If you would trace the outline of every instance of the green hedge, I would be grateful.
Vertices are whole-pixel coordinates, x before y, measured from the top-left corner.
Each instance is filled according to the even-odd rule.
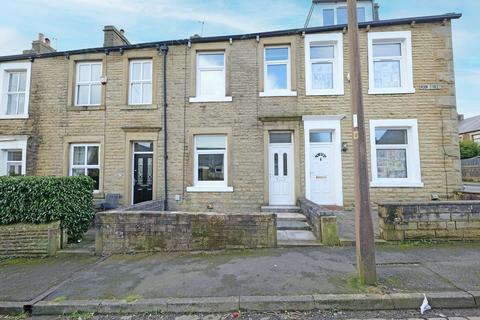
[[[29,223],[39,224],[55,221],[61,221],[62,227],[67,229],[70,241],[79,239],[88,228],[95,214],[93,203],[93,189],[94,181],[90,178],[85,176],[65,177],[15,176],[2,176],[0,180],[0,224]]]

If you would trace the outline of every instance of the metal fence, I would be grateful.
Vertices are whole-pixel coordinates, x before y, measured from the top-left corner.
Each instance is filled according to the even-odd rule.
[[[466,159],[462,159],[461,162],[462,167],[480,166],[480,156],[477,156],[477,157]]]

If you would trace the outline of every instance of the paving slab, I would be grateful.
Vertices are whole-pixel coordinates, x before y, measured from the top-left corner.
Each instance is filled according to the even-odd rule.
[[[94,264],[98,257],[78,256],[61,256],[59,257],[27,259],[22,258],[14,259],[0,260],[0,301],[28,301],[33,299],[50,288],[69,278],[73,274],[81,269]]]

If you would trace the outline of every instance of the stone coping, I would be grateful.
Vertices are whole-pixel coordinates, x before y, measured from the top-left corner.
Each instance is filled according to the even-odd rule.
[[[453,205],[460,204],[464,205],[467,204],[475,205],[480,204],[480,200],[449,200],[445,201],[441,200],[443,201],[423,201],[425,202],[420,201],[412,202],[408,201],[390,202],[378,202],[377,204],[381,206],[386,205],[399,205],[397,206],[407,205],[411,206],[418,205],[440,205],[451,204]]]
[[[127,215],[136,215],[140,214],[147,215],[196,215],[201,216],[199,215],[214,216],[276,216],[275,213],[262,212],[244,213],[229,213],[207,212],[196,212],[174,211],[150,211],[146,210],[130,211],[115,210],[106,211],[97,213],[97,215],[108,215],[112,214]]]

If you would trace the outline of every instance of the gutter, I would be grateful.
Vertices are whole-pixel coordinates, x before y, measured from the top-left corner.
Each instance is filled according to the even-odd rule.
[[[101,53],[118,52],[122,53],[126,50],[149,48],[157,48],[163,46],[185,45],[189,43],[201,43],[216,42],[234,40],[243,40],[272,37],[317,33],[343,30],[348,25],[335,25],[333,26],[314,27],[308,28],[290,29],[274,31],[256,33],[219,36],[199,38],[171,40],[118,46],[93,48],[54,52],[39,54],[29,54],[5,56],[0,57],[0,62],[20,60],[28,59],[32,61],[39,58],[45,58],[63,56],[68,57],[72,55],[90,53]],[[426,23],[447,21],[461,18],[463,14],[455,13],[448,13],[441,15],[427,16],[385,20],[372,21],[359,23],[359,28],[377,27],[399,25],[403,25],[415,23]]]
[[[167,109],[168,105],[167,98],[167,55],[170,48],[165,44],[164,44],[156,49],[163,54],[163,112],[164,126],[163,130],[164,134],[164,150],[163,154],[164,162],[164,203],[163,207],[164,211],[168,211],[168,150],[168,139],[167,116]]]

